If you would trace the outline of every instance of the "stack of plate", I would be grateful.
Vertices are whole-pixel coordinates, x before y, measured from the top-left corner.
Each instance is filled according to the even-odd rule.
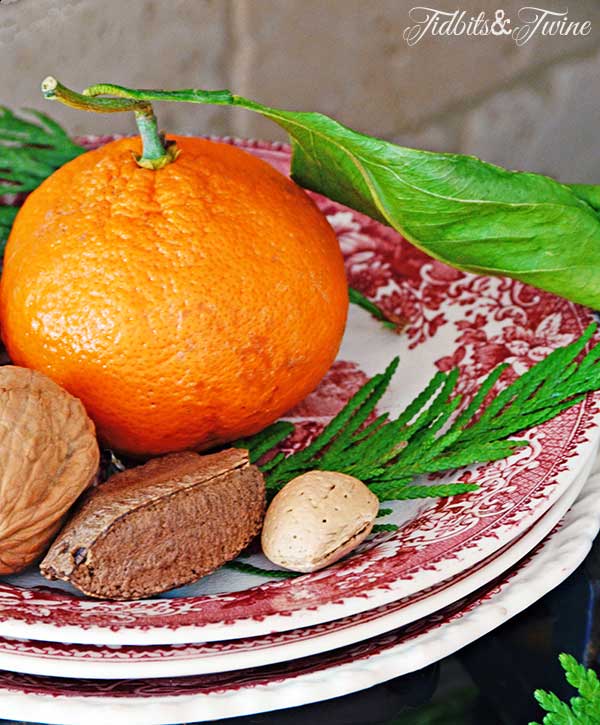
[[[323,571],[295,578],[270,580],[226,569],[156,600],[112,602],[87,600],[65,586],[54,589],[34,572],[0,581],[0,712],[3,717],[66,725],[73,723],[128,725],[205,721],[303,704],[359,690],[427,665],[478,638],[535,601],[569,575],[584,558],[600,526],[600,474],[590,476],[599,439],[597,397],[591,397],[525,436],[532,444],[506,460],[470,469],[460,480],[477,480],[482,490],[450,500],[392,503],[393,512],[378,521],[400,525],[396,532],[377,534],[352,556]],[[327,421],[368,377],[383,370],[396,354],[402,364],[379,409],[398,413],[439,369],[461,368],[460,392],[471,393],[484,375],[503,360],[517,373],[580,335],[591,319],[589,311],[516,282],[464,274],[428,258],[386,227],[322,198],[316,197],[340,237],[351,284],[408,321],[402,335],[393,334],[361,310],[353,309],[339,359],[319,388],[289,416],[298,425],[294,443],[297,447]],[[285,146],[243,142],[243,147],[284,170],[290,155]],[[245,561],[272,568],[259,554]]]

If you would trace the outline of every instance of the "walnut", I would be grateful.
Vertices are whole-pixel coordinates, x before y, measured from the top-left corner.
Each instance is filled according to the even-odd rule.
[[[15,366],[0,366],[0,574],[16,573],[36,561],[44,552],[61,525],[69,509],[84,489],[94,481],[99,465],[99,451],[93,423],[88,417],[81,402],[41,373]]]

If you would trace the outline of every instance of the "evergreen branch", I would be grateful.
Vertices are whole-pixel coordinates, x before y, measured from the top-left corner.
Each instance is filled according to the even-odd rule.
[[[274,578],[285,579],[301,576],[301,573],[276,569],[265,569],[237,560],[233,560],[223,564],[224,567],[244,573],[257,575]]]
[[[373,433],[380,428],[382,424],[386,422],[389,418],[389,413],[384,413],[376,418],[373,422],[365,426],[356,433],[352,437],[355,442],[358,442],[369,437]]]
[[[592,323],[578,340],[553,352],[484,404],[508,366],[500,365],[483,382],[463,411],[457,413],[462,397],[454,394],[459,372],[436,373],[425,388],[394,421],[384,414],[365,424],[389,385],[399,361],[395,358],[384,373],[375,376],[358,391],[307,448],[287,456],[279,453],[260,467],[266,475],[268,491],[273,494],[291,478],[310,470],[330,470],[357,476],[363,480],[381,501],[447,497],[470,493],[478,489],[477,484],[460,482],[448,484],[408,485],[415,477],[501,459],[530,444],[509,437],[531,426],[540,424],[583,400],[585,393],[600,389],[600,344],[593,347],[580,362],[576,361],[596,330]],[[549,714],[544,720],[544,725],[579,723],[589,725],[600,722],[600,686],[590,673],[564,654],[561,661],[571,684],[580,690],[580,698],[572,698],[570,707],[551,694],[540,690],[534,695]],[[237,443],[248,447],[254,460],[268,452],[268,446],[293,431],[291,424],[275,424],[253,438]],[[229,568],[261,576],[285,578],[294,575],[280,570],[266,570],[238,560],[227,564]],[[374,524],[373,533],[397,531],[398,526],[391,524]],[[380,508],[378,518],[394,513],[391,508]]]
[[[249,452],[249,458],[251,463],[255,463],[264,455],[273,449],[294,432],[294,425],[286,421],[279,421],[264,429],[257,434],[249,438],[243,439],[238,439],[233,445],[238,448],[246,448]]]
[[[562,702],[555,694],[539,689],[535,691],[534,696],[540,705],[547,713],[543,720],[543,725],[597,725],[600,721],[600,682],[595,672],[591,669],[587,669],[572,656],[563,653],[559,655],[559,659],[569,684],[577,690],[579,696],[571,698],[569,703]],[[540,725],[537,723],[530,723],[530,725]]]
[[[273,458],[266,462],[260,465],[260,467],[263,473],[267,474],[270,470],[278,466],[281,462],[285,460],[285,456],[282,452],[278,452]],[[269,476],[266,480],[266,485],[267,489],[272,488]]]
[[[376,534],[379,533],[389,532],[393,532],[397,531],[399,527],[394,524],[375,524],[372,529],[372,533]]]
[[[315,468],[312,464],[329,444],[335,450],[339,450],[342,454],[347,443],[371,414],[387,388],[400,360],[395,358],[390,364],[384,373],[376,375],[359,390],[307,448],[296,452],[287,457],[271,470],[271,477],[286,482],[303,471]]]
[[[529,445],[527,441],[511,439],[489,443],[479,443],[434,459],[426,457],[407,468],[400,464],[382,469],[373,480],[377,482],[383,482],[390,479],[410,481],[414,476],[457,469],[476,463],[492,462],[506,458],[514,453],[521,447],[525,447]]]
[[[349,290],[349,299],[351,303],[365,310],[381,323],[387,329],[398,332],[402,329],[402,325],[388,318],[381,308],[374,303],[357,290],[350,287]]]
[[[7,108],[0,106],[0,194],[17,194],[30,192],[59,167],[85,151],[70,139],[60,125],[44,114],[33,110],[26,111],[33,120],[15,114]],[[0,207],[0,244],[2,248],[8,237],[16,211],[9,207]]]
[[[395,485],[391,482],[377,483],[370,486],[371,490],[382,500],[410,500],[424,498],[443,498],[467,493],[478,490],[479,486],[475,484],[456,483],[436,485],[424,485],[408,486],[404,484]]]
[[[0,255],[2,254],[6,241],[7,240],[15,218],[18,211],[18,207],[6,206],[0,206]]]
[[[589,365],[582,364],[573,369],[569,367],[574,360],[583,350],[596,330],[596,325],[589,325],[580,338],[569,345],[555,350],[523,374],[510,386],[503,391],[493,400],[480,417],[477,424],[471,427],[471,434],[477,433],[477,425],[481,428],[487,426],[494,419],[515,405],[517,409],[533,397],[536,389],[546,382],[548,386],[543,386],[540,392],[547,395],[549,386],[551,391],[550,395],[556,398],[559,394],[557,385],[564,384],[565,376],[571,370],[569,378],[574,374],[587,371]],[[592,360],[596,360],[597,352],[592,355]]]
[[[470,403],[463,412],[457,419],[452,429],[460,431],[471,421],[503,373],[509,366],[506,364],[500,364],[492,371],[484,381]]]
[[[273,494],[292,478],[311,470],[330,470],[356,476],[365,482],[381,500],[445,497],[467,493],[477,489],[476,484],[462,482],[439,485],[409,485],[415,477],[503,459],[529,443],[510,436],[548,420],[583,400],[586,393],[600,389],[600,344],[578,359],[597,328],[592,323],[578,340],[553,352],[495,395],[494,391],[508,365],[500,365],[488,375],[470,401],[464,406],[460,395],[455,394],[459,371],[437,372],[427,385],[396,419],[391,419],[386,413],[368,421],[375,413],[375,408],[387,389],[398,364],[395,358],[385,371],[367,382],[306,448],[286,456],[280,452],[260,466],[266,476],[269,493]],[[254,449],[253,460],[265,454],[273,441],[280,442],[291,427],[275,425],[244,444]]]

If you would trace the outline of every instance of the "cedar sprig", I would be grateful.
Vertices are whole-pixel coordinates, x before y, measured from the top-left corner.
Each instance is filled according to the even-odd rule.
[[[294,425],[286,421],[278,421],[250,438],[242,439],[238,439],[235,444],[236,447],[245,448],[249,451],[249,458],[251,463],[255,463],[261,458],[291,435],[294,431]]]
[[[27,193],[34,189],[55,170],[70,160],[83,153],[84,149],[71,140],[60,125],[43,113],[33,110],[26,111],[32,119],[17,115],[7,108],[0,106],[0,195]],[[16,207],[0,206],[0,250],[4,246],[17,211]]]
[[[10,206],[0,206],[0,255],[1,255],[7,240],[15,218],[18,211],[18,207]]]
[[[577,363],[579,357],[597,328],[592,323],[578,340],[552,352],[496,395],[492,393],[507,365],[500,365],[490,373],[467,404],[456,391],[459,371],[437,372],[425,388],[396,419],[390,420],[386,413],[373,419],[376,406],[386,391],[398,365],[398,358],[394,359],[385,371],[369,380],[306,448],[288,455],[279,452],[261,467],[266,476],[269,493],[273,495],[291,479],[309,470],[330,470],[356,476],[365,482],[382,501],[453,496],[478,489],[476,484],[462,482],[437,485],[410,485],[416,477],[506,458],[529,442],[510,438],[515,434],[551,419],[564,410],[582,401],[586,393],[600,388],[600,345],[596,345]],[[292,429],[291,424],[277,423],[253,438],[243,442],[251,451],[251,459],[256,461],[267,452],[272,441],[280,442]]]
[[[384,311],[360,292],[353,288],[349,288],[349,298],[350,302],[363,309],[373,316],[376,319],[381,322],[383,327],[393,331],[398,332],[402,325],[388,317]]]
[[[569,703],[563,702],[553,693],[538,689],[534,695],[539,704],[547,713],[543,720],[543,725],[597,725],[600,721],[600,682],[594,670],[586,668],[570,655],[563,653],[559,655],[560,663],[565,673],[568,683],[577,690],[578,696],[571,698]],[[530,725],[540,725],[537,723],[530,723]]]
[[[8,108],[0,106],[0,144],[2,151],[0,173],[0,194],[28,192],[34,189],[57,168],[84,152],[83,148],[72,141],[61,126],[45,114],[34,110],[26,110],[37,122],[18,116]]]
[[[266,569],[252,565],[252,564],[237,559],[228,562],[223,565],[226,568],[237,571],[242,573],[280,579],[284,579],[295,578],[302,575],[299,573],[286,570],[276,569]]]

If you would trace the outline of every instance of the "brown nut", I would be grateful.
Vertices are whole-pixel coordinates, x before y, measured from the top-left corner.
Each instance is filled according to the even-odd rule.
[[[311,572],[325,567],[337,561],[350,552],[369,535],[378,512],[379,500],[359,479],[341,473],[322,471],[311,471],[293,479],[276,495],[266,513],[261,540],[264,554],[274,563],[291,570],[301,572]]]
[[[41,373],[15,366],[0,366],[0,574],[14,573],[30,565],[41,556],[58,530],[68,510],[81,493],[94,480],[99,464],[99,452],[93,424],[87,415],[81,402]]]
[[[174,453],[152,459],[145,464],[114,475],[84,495],[40,565],[40,570],[45,578],[66,580],[89,596],[122,600],[146,597],[192,582],[211,572],[239,554],[260,531],[265,509],[265,485],[263,475],[256,466],[250,464],[247,450],[233,448],[204,456],[193,452]]]

